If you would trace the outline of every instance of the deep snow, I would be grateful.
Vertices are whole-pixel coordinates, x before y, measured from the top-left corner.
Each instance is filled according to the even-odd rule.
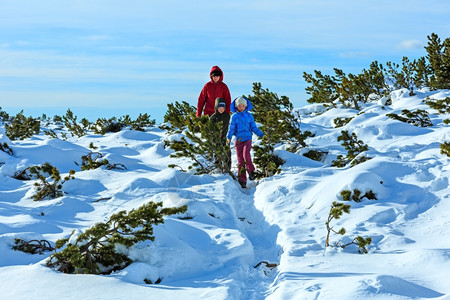
[[[302,155],[305,149],[296,154],[277,148],[277,154],[286,160],[281,173],[257,182],[250,182],[248,190],[243,190],[228,175],[194,175],[166,167],[175,161],[169,157],[171,151],[164,148],[164,139],[170,138],[164,131],[155,127],[143,132],[125,130],[103,136],[94,134],[66,140],[52,139],[43,134],[21,141],[8,141],[1,126],[0,141],[9,143],[15,155],[0,153],[0,213],[0,299],[177,299],[311,299],[450,299],[450,236],[448,215],[450,210],[449,158],[439,152],[439,144],[450,140],[449,126],[442,123],[450,115],[440,115],[421,102],[426,97],[441,99],[450,96],[450,91],[421,90],[411,98],[404,89],[391,93],[392,105],[386,106],[381,102],[366,104],[362,113],[348,108],[337,108],[325,111],[322,105],[311,105],[299,109],[302,115],[302,131],[310,130],[315,136],[307,140],[308,147],[328,151],[323,162],[313,161]],[[155,227],[155,242],[143,242],[129,249],[128,254],[135,262],[125,269],[109,275],[66,275],[44,266],[49,253],[33,255],[11,250],[15,239],[45,239],[52,242],[69,236],[73,230],[81,231],[121,210],[131,210],[149,201],[162,201],[165,206],[188,205],[187,219],[174,216],[167,217],[165,223]],[[63,189],[67,194],[57,199],[36,202],[29,198],[34,192],[33,181],[20,181],[10,177],[18,170],[49,161],[64,174],[75,168],[75,179],[64,184]],[[335,228],[346,227],[347,233],[343,236],[331,235],[331,242],[348,241],[358,235],[373,238],[367,254],[358,254],[356,245],[345,248],[325,247],[326,222],[332,201],[341,201],[340,192],[346,190],[374,191],[378,200],[351,201],[351,212],[332,223]],[[337,155],[346,153],[337,139],[342,130],[353,132],[370,147],[368,153],[373,159],[353,167],[338,168],[329,166]],[[81,163],[81,156],[90,152],[90,142],[111,162],[124,164],[128,170],[108,170],[104,168],[82,172],[75,162]],[[433,127],[421,128],[387,118],[386,113],[401,113],[402,109],[414,110],[418,108],[429,111]],[[350,123],[340,128],[334,128],[332,122],[335,117],[355,117]],[[273,269],[256,265],[263,261],[279,265]],[[157,280],[163,278],[160,284],[145,284],[144,279]],[[187,160],[178,160],[180,164],[189,164]]]

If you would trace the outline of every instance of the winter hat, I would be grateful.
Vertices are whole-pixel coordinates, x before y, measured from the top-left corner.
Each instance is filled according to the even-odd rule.
[[[243,105],[247,106],[247,99],[243,97],[239,97],[235,99],[235,105],[237,108],[239,104],[245,104]]]
[[[213,76],[221,76],[222,74],[223,73],[219,70],[216,70],[212,71],[210,75]]]
[[[226,105],[226,101],[223,98],[219,97],[216,98],[217,107],[224,107],[225,109]]]

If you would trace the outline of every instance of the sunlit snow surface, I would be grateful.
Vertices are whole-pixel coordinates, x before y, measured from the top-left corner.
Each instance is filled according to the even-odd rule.
[[[227,175],[194,175],[166,167],[174,162],[187,168],[189,161],[170,158],[171,150],[164,147],[164,140],[172,138],[156,127],[144,132],[125,130],[103,136],[94,134],[66,140],[52,139],[43,134],[21,141],[9,141],[0,127],[0,141],[9,143],[15,155],[0,153],[0,214],[0,299],[412,299],[450,299],[450,293],[450,190],[449,185],[450,169],[449,158],[440,153],[439,144],[450,140],[450,128],[442,122],[450,115],[439,115],[422,102],[423,98],[441,99],[450,96],[450,91],[421,91],[411,98],[405,90],[392,93],[393,105],[384,107],[381,102],[365,104],[361,114],[356,110],[341,107],[326,111],[321,104],[299,108],[302,116],[302,131],[310,130],[315,136],[307,140],[308,148],[295,153],[286,152],[281,145],[276,153],[286,161],[280,174],[255,182],[251,182],[245,191]],[[155,227],[155,242],[141,242],[127,251],[135,263],[110,275],[69,275],[60,273],[44,266],[49,253],[33,255],[11,250],[15,239],[45,239],[53,243],[58,239],[69,237],[73,230],[80,232],[122,210],[130,210],[150,201],[163,202],[165,206],[189,205],[187,215],[167,217],[164,224]],[[34,192],[33,181],[20,181],[11,177],[16,171],[48,161],[64,174],[75,168],[75,179],[64,184],[65,195],[61,198],[36,202],[30,199]],[[378,199],[349,202],[352,211],[331,224],[337,228],[345,227],[347,232],[344,236],[330,235],[331,242],[347,242],[359,235],[373,238],[367,254],[358,254],[357,246],[325,248],[326,222],[332,201],[341,201],[340,191],[356,189],[374,192]],[[338,154],[347,154],[337,138],[343,129],[352,132],[370,148],[366,155],[374,158],[351,168],[338,168],[329,166]],[[125,165],[128,170],[108,170],[104,168],[87,171],[80,170],[81,156],[90,152],[90,142],[111,162]],[[388,118],[387,113],[401,113],[402,109],[427,109],[434,127],[420,128]],[[312,161],[301,154],[310,149],[316,149],[329,152],[322,162]],[[355,117],[342,128],[334,128],[332,120],[337,117]],[[273,269],[256,264],[263,261],[279,265]],[[144,279],[155,281],[162,278],[160,284],[145,284]]]

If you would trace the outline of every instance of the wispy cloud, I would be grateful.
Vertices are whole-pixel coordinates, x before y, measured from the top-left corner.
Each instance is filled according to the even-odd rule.
[[[397,48],[402,49],[416,49],[423,48],[425,44],[421,41],[413,39],[409,39],[411,40],[405,40],[398,44],[397,47]]]

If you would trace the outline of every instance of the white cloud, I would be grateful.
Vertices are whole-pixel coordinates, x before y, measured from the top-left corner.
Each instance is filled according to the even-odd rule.
[[[421,41],[413,39],[409,39],[411,40],[405,40],[398,44],[397,47],[397,48],[402,49],[418,49],[424,47],[424,43]]]

